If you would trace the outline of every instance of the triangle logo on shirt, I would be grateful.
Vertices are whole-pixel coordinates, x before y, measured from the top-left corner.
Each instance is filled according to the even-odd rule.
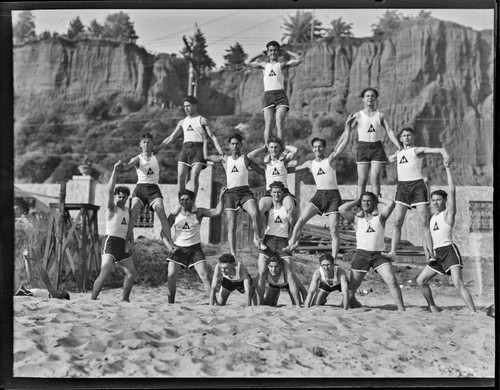
[[[275,167],[272,173],[272,175],[279,175],[280,174],[276,167]]]
[[[435,224],[433,228],[433,231],[440,230],[438,225],[436,221]]]
[[[281,216],[277,216],[276,220],[275,218],[275,223],[283,223],[280,217]]]
[[[376,131],[372,124],[370,124],[370,126],[367,132],[369,133],[373,132],[377,132]]]
[[[121,223],[121,225],[127,225],[126,219],[124,217]]]
[[[322,175],[326,173],[321,169],[323,168],[319,168],[318,173],[317,171],[317,175]]]
[[[408,161],[404,155],[403,155],[399,163],[401,164],[406,163],[408,163]]]
[[[190,123],[186,131],[194,131],[194,130],[191,125]]]
[[[190,227],[188,223],[189,222],[185,222],[184,226],[181,228],[184,230],[189,230],[190,228]]]
[[[276,76],[276,74],[272,68],[271,71],[269,74],[269,76]]]
[[[368,230],[367,228],[366,233],[373,233],[376,231],[370,226],[368,226]]]
[[[236,166],[232,166],[234,167],[232,168],[231,173],[234,173],[239,172]]]
[[[154,173],[151,167],[150,167],[147,172],[146,175],[153,175]]]

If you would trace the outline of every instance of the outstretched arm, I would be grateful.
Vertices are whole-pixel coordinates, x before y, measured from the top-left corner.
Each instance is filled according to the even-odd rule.
[[[423,154],[440,154],[444,157],[443,158],[445,161],[450,159],[450,157],[448,153],[445,148],[438,148],[422,147],[418,147],[415,149],[415,153],[417,156],[421,156]]]
[[[252,169],[253,170],[259,174],[264,176],[265,175],[265,171],[262,166],[253,160],[245,156],[245,160],[247,167],[251,167]]]
[[[296,166],[294,170],[295,173],[305,170],[311,170],[311,160],[308,160],[306,161],[300,165]]]
[[[153,149],[153,153],[156,153],[165,148],[175,139],[181,134],[183,130],[182,125],[184,120],[180,120],[171,135],[164,139],[161,144],[157,146]]]
[[[451,170],[451,162],[448,160],[444,162],[446,170],[448,185],[448,191],[449,191],[446,204],[447,205],[444,217],[447,223],[451,226],[453,226],[455,222],[456,208],[456,189]]]
[[[268,55],[266,53],[266,51],[262,51],[264,52],[259,52],[259,53],[249,58],[245,61],[245,65],[255,68],[264,68],[266,62],[259,59],[260,57]]]
[[[226,187],[223,187],[219,196],[219,201],[216,207],[216,208],[209,209],[203,208],[198,208],[197,215],[198,219],[205,217],[211,218],[214,217],[221,215],[223,211],[223,202],[222,200],[225,193],[227,189]]]
[[[206,118],[202,117],[201,120],[201,124],[202,126],[205,130],[207,134],[212,140],[220,156],[224,155],[223,154],[223,151],[217,139],[217,138],[211,129]]]
[[[396,147],[400,151],[401,147],[397,138],[394,132],[390,126],[384,114],[380,113],[380,120],[382,125],[385,129],[389,138],[391,141]]]
[[[137,156],[133,156],[128,163],[122,163],[120,170],[125,171],[127,171],[131,169],[131,168],[138,167],[140,162],[139,161],[139,157]]]
[[[289,67],[295,67],[302,63],[304,60],[304,58],[300,55],[288,50],[286,52],[291,58],[287,61],[282,64],[282,67],[283,69]]]

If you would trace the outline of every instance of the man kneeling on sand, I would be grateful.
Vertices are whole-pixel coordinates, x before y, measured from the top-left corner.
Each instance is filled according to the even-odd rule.
[[[253,285],[253,281],[246,268],[242,262],[236,262],[235,257],[231,254],[224,254],[219,258],[218,263],[215,267],[212,282],[210,296],[210,305],[216,305],[223,306],[225,305],[230,294],[235,290],[245,294],[246,300],[246,306],[251,306],[254,297],[255,286]],[[217,295],[216,288],[220,285],[219,293]]]

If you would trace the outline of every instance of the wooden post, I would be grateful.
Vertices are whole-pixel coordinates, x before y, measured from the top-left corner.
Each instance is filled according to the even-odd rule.
[[[66,187],[66,183],[62,183],[60,188],[59,203],[59,217],[58,226],[56,234],[56,253],[55,274],[54,285],[57,290],[59,287],[59,280],[62,273],[63,253],[62,247],[65,234],[64,235],[65,225],[65,207]]]

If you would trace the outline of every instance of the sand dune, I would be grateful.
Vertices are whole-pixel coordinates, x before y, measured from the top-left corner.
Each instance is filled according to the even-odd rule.
[[[89,293],[72,293],[70,301],[14,297],[14,377],[116,378],[135,377],[429,377],[494,377],[495,336],[494,319],[485,315],[484,308],[493,302],[493,291],[477,293],[477,288],[471,290],[480,314],[475,318],[469,316],[465,305],[452,287],[438,284],[433,287],[436,301],[444,310],[435,315],[427,311],[418,287],[410,284],[402,286],[407,312],[397,312],[386,288],[376,276],[370,276],[361,287],[373,291],[359,298],[363,304],[362,308],[345,311],[340,308],[340,295],[331,295],[326,306],[303,309],[292,307],[288,296],[282,294],[278,307],[243,307],[244,297],[238,293],[231,295],[226,307],[210,307],[200,284],[189,286],[181,281],[175,305],[166,304],[166,287],[150,288],[134,286],[130,303],[121,302],[121,289],[104,290],[97,301],[91,301]]]

